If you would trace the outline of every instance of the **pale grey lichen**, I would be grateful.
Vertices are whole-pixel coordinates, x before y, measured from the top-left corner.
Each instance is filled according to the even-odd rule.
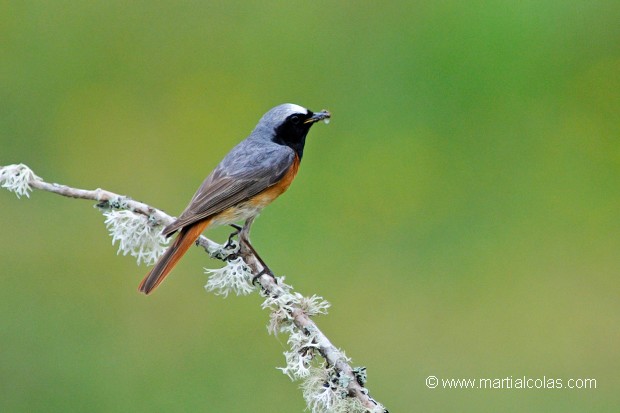
[[[315,295],[307,297],[292,291],[292,287],[284,283],[282,279],[278,279],[277,285],[265,299],[261,308],[270,310],[270,318],[267,328],[270,334],[276,335],[280,333],[288,334],[287,343],[290,349],[284,352],[286,366],[278,368],[292,380],[301,380],[301,389],[308,408],[312,413],[345,412],[369,412],[356,397],[350,397],[348,387],[351,381],[361,377],[365,378],[365,368],[354,370],[355,378],[348,375],[327,364],[317,365],[320,353],[319,334],[317,328],[300,328],[295,322],[295,314],[303,313],[309,316],[326,314],[330,304],[320,296]],[[349,364],[351,360],[340,349],[341,358],[335,364],[342,362]],[[384,410],[381,406],[377,406],[377,413]]]
[[[114,210],[130,210],[129,202],[131,199],[127,197],[123,196],[116,196],[111,198],[100,201],[95,207],[96,207],[103,211]],[[155,224],[155,217],[148,217],[148,224]],[[97,189],[96,191],[101,191],[101,189]]]
[[[366,384],[367,378],[367,371],[366,367],[362,366],[358,367],[354,367],[353,369],[353,373],[356,379],[362,387]]]
[[[292,312],[296,307],[309,316],[313,316],[321,314],[323,315],[327,314],[327,310],[331,304],[319,296],[306,297],[298,293],[292,291],[292,287],[284,283],[284,277],[277,278],[277,289],[271,295],[267,296],[262,304],[262,308],[271,310],[270,316],[270,320],[267,327],[269,333],[275,335],[279,333],[283,324],[292,322]]]
[[[127,210],[110,210],[103,212],[105,218],[105,224],[112,238],[112,244],[119,243],[119,248],[117,253],[125,255],[129,254],[137,259],[138,266],[142,263],[150,265],[155,263],[165,250],[168,240],[161,235],[161,226],[154,225],[150,224],[146,216]]]
[[[209,255],[212,258],[224,261],[228,261],[228,258],[232,255],[237,255],[240,247],[238,241],[230,240],[224,244],[219,244],[210,240],[204,240],[207,242],[201,244]]]
[[[321,367],[313,367],[309,375],[301,384],[302,393],[308,407],[312,413],[332,412],[334,405],[338,403],[339,395],[335,392],[333,387],[330,383],[330,377],[333,373],[333,369]]]
[[[307,332],[303,331],[293,323],[290,322],[280,325],[280,332],[285,332],[289,334],[287,341],[291,351],[285,351],[284,354],[287,366],[278,368],[292,380],[295,380],[307,377],[310,372],[311,363],[314,359],[317,353],[319,346],[316,339],[316,333]]]
[[[350,395],[349,386],[352,381],[365,382],[365,368],[353,369],[354,375],[350,376],[332,365],[321,363],[321,333],[313,323],[303,328],[299,323],[299,315],[312,316],[326,314],[330,304],[320,296],[314,295],[307,297],[293,291],[292,287],[284,282],[284,277],[277,277],[269,290],[261,289],[260,294],[265,298],[261,308],[270,310],[268,332],[273,335],[286,334],[288,350],[284,351],[285,367],[277,367],[293,381],[300,380],[303,396],[311,413],[345,412],[358,413],[369,412],[368,408],[363,406],[359,399]],[[210,276],[205,289],[226,296],[232,291],[238,295],[248,294],[256,289],[252,283],[253,277],[251,270],[239,256],[231,261],[226,257],[227,265],[219,270],[205,270]],[[211,256],[222,254],[227,256],[231,253],[222,246],[208,248],[208,252]],[[350,360],[342,350],[338,350],[338,360],[333,364],[350,363]],[[372,413],[385,411],[380,405]]]
[[[357,398],[349,397],[347,388],[341,385],[340,374],[332,367],[319,366],[321,367],[312,367],[309,374],[303,381],[301,385],[302,393],[308,407],[312,413],[357,413],[368,412],[368,409],[363,406]],[[376,411],[384,411],[382,409]]]
[[[271,310],[269,323],[267,327],[270,334],[276,335],[280,333],[288,334],[287,343],[290,349],[284,352],[286,366],[278,368],[292,380],[303,380],[304,397],[310,409],[314,412],[329,412],[337,403],[337,395],[329,388],[322,385],[326,380],[325,368],[315,366],[320,347],[316,329],[302,329],[294,321],[294,312],[302,312],[309,316],[314,316],[320,314],[326,314],[330,304],[320,296],[315,295],[307,297],[292,291],[292,287],[284,283],[284,279],[278,279],[277,286],[270,295],[265,297],[262,307]]]
[[[29,191],[33,191],[29,183],[33,180],[41,180],[29,167],[23,164],[14,164],[0,167],[0,186],[10,191],[15,193],[18,198],[22,196],[29,197]]]
[[[310,374],[310,370],[311,362],[314,358],[314,352],[312,349],[308,349],[305,353],[301,353],[298,351],[285,351],[284,354],[286,362],[286,367],[277,367],[277,369],[282,371],[282,373],[288,376],[292,381],[306,377]]]
[[[231,291],[238,295],[246,295],[252,293],[256,288],[252,283],[253,276],[251,270],[240,256],[236,258],[228,261],[224,267],[217,269],[209,269],[205,268],[205,273],[209,275],[205,290],[215,292],[216,295],[222,295],[226,298]]]
[[[305,312],[308,316],[323,315],[327,315],[327,310],[331,305],[328,301],[324,300],[322,296],[313,295],[310,297],[306,297],[296,294],[299,296],[298,303],[300,309]]]

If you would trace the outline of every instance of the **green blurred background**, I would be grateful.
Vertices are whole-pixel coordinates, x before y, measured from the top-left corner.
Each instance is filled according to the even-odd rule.
[[[371,393],[394,412],[612,412],[620,407],[620,235],[620,2],[616,1],[527,1],[355,2],[0,1],[0,165],[23,162],[47,180],[85,188],[101,187],[126,194],[178,215],[204,177],[269,108],[285,101],[334,112],[331,125],[316,124],[310,134],[300,174],[289,192],[260,216],[251,239],[272,268],[305,294],[321,294],[333,304],[330,314],[317,320],[328,336],[358,364],[367,366]],[[36,191],[28,201],[2,190],[0,202],[0,412],[74,412],[303,411],[304,405],[298,386],[274,368],[283,365],[287,337],[268,337],[259,296],[221,298],[205,293],[202,268],[220,265],[192,249],[163,287],[147,299],[135,291],[147,268],[116,254],[99,213],[90,204]],[[597,379],[594,390],[430,390],[423,383],[428,375],[446,378],[552,377]],[[227,229],[208,233],[221,241]]]

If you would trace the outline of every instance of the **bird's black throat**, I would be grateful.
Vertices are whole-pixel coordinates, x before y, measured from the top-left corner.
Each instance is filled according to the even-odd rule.
[[[301,160],[303,154],[306,138],[306,137],[313,122],[305,122],[314,115],[309,111],[306,115],[296,114],[290,116],[281,124],[275,128],[273,141],[279,144],[288,146],[293,149]]]

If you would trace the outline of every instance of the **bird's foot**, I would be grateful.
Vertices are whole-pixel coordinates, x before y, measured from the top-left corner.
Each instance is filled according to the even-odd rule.
[[[230,226],[234,228],[236,230],[230,234],[228,238],[227,242],[224,246],[225,249],[236,247],[236,244],[233,238],[239,235],[242,229],[242,227],[238,225],[234,224],[230,224]]]
[[[256,275],[252,277],[252,283],[253,285],[256,284],[259,278],[266,274],[273,278],[275,280],[276,280],[275,276],[271,271],[269,268],[266,267]]]

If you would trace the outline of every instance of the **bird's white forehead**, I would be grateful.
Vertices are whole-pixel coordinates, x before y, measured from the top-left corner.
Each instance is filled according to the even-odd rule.
[[[294,104],[286,103],[275,107],[270,110],[263,116],[259,122],[259,126],[262,124],[268,126],[275,127],[277,126],[290,116],[294,114],[299,114],[306,115],[309,113],[308,109],[301,106]]]
[[[301,106],[294,104],[289,103],[284,105],[285,107],[286,112],[289,114],[299,113],[304,114],[308,114],[308,110],[305,108]]]

